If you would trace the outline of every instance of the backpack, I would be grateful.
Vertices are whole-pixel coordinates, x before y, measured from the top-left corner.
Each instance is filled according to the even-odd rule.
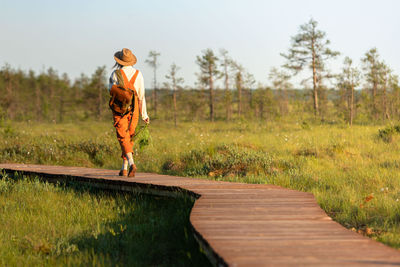
[[[137,97],[136,90],[134,86],[135,81],[139,72],[137,69],[134,75],[129,82],[123,70],[117,69],[115,72],[118,81],[118,85],[113,85],[110,91],[110,95],[109,106],[112,111],[117,114],[121,116],[128,114],[130,111],[134,110],[135,100],[134,98]]]

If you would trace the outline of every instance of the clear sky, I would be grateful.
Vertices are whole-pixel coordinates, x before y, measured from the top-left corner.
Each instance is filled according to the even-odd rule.
[[[146,86],[151,86],[152,71],[144,62],[150,49],[161,52],[158,80],[162,83],[168,68],[174,62],[182,68],[180,72],[187,85],[193,85],[196,79],[197,66],[195,62],[196,55],[206,48],[217,50],[224,47],[235,60],[242,64],[250,73],[254,74],[257,81],[267,84],[270,67],[283,65],[284,60],[279,54],[287,51],[290,44],[290,37],[296,34],[300,25],[308,21],[311,17],[318,21],[320,29],[326,32],[332,43],[331,47],[341,52],[342,56],[331,63],[332,70],[339,70],[344,56],[350,56],[358,64],[363,54],[372,47],[377,47],[381,56],[396,74],[400,74],[400,1],[396,0],[254,0],[241,1],[233,0],[148,0],[144,1],[68,0],[61,1],[47,0],[0,0],[0,66],[8,63],[13,67],[25,70],[32,69],[38,72],[49,67],[55,68],[60,74],[65,72],[74,78],[83,73],[90,76],[97,66],[106,65],[109,71],[114,63],[113,56],[114,52],[124,47],[130,48],[138,58],[137,68],[143,72]]]

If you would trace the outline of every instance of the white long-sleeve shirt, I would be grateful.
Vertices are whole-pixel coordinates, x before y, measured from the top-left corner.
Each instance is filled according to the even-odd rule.
[[[142,112],[142,119],[145,120],[148,118],[147,110],[146,105],[145,94],[144,81],[142,73],[141,74],[140,70],[135,81],[134,86],[136,90],[138,96],[138,100],[140,100],[142,104],[141,110]],[[132,80],[131,79],[136,71],[136,69],[131,66],[125,66],[121,68],[124,72],[128,80]],[[109,86],[108,90],[110,91],[112,86],[114,85],[118,85],[118,80],[114,70],[110,77],[109,82]]]

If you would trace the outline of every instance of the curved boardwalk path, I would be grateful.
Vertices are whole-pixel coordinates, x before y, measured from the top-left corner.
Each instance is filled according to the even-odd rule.
[[[187,194],[197,199],[190,215],[190,220],[196,238],[215,265],[244,266],[254,265],[267,266],[307,266],[311,265],[326,266],[338,266],[342,265],[355,266],[361,265],[392,266],[400,265],[400,252],[363,236],[346,229],[334,221],[320,208],[311,194],[269,185],[262,185],[222,182],[144,173],[138,173],[136,178],[130,179],[117,176],[118,171],[111,170],[70,167],[12,164],[0,164],[0,168],[8,172],[18,171],[28,174],[38,174],[51,181],[59,181],[68,179],[91,184],[98,187],[162,195]]]

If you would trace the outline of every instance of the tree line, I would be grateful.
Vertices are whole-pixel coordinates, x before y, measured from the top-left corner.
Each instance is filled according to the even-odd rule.
[[[210,49],[204,49],[195,61],[199,69],[197,75],[198,81],[194,87],[184,86],[184,80],[179,75],[180,67],[172,63],[165,77],[167,81],[160,86],[157,81],[160,53],[156,51],[150,51],[146,62],[153,70],[153,89],[146,91],[149,112],[152,118],[172,120],[176,126],[179,121],[204,120],[223,120],[227,121],[241,119],[255,120],[304,119],[310,118],[323,121],[345,122],[349,124],[358,123],[380,122],[388,120],[399,120],[400,90],[398,78],[380,56],[376,47],[368,50],[361,59],[362,68],[358,69],[349,57],[345,57],[341,73],[332,73],[327,67],[330,60],[335,59],[340,53],[329,48],[330,42],[325,33],[318,28],[318,23],[313,19],[300,26],[298,33],[292,37],[290,47],[286,53],[280,53],[285,61],[284,65],[272,68],[268,74],[270,85],[266,86],[256,82],[255,78],[241,64],[230,57],[228,51],[222,49],[217,53]],[[107,110],[108,97],[107,86],[108,71],[105,66],[98,67],[91,76],[83,75],[71,82],[67,74],[60,75],[52,68],[38,74],[14,69],[8,63],[0,70],[0,118],[4,119],[61,122],[75,120],[110,120],[110,114]],[[290,80],[300,73],[306,74],[306,78],[301,82],[302,88],[294,88]]]

